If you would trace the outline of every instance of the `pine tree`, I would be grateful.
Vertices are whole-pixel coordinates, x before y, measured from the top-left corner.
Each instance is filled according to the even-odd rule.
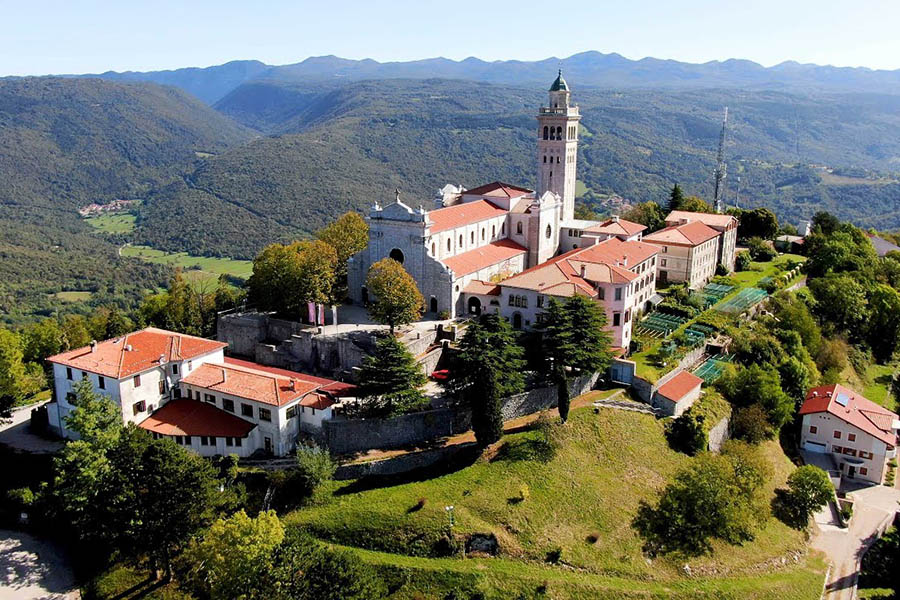
[[[680,210],[684,202],[684,198],[683,193],[679,185],[676,183],[670,193],[668,209],[671,211]]]
[[[514,331],[508,322],[496,314],[484,314],[466,328],[465,333],[458,344],[456,357],[449,378],[444,384],[446,390],[452,394],[459,396],[463,395],[466,389],[486,379],[483,372],[487,370],[493,371],[499,395],[505,397],[521,392],[524,387],[524,350],[517,342]]]
[[[421,367],[404,345],[391,335],[380,338],[377,342],[374,354],[366,356],[361,367],[359,378],[359,389],[360,397],[364,398],[364,408],[367,413],[380,415],[400,414],[421,409],[427,404],[427,400],[419,388],[427,382]]]

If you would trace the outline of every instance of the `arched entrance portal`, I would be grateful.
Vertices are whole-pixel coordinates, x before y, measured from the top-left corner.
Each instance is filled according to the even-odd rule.
[[[435,313],[439,312],[438,311],[438,302],[436,297],[432,296],[430,300],[430,312]]]
[[[482,305],[480,299],[476,297],[470,297],[468,301],[468,310],[469,314],[480,315],[482,310]]]
[[[513,315],[512,324],[514,329],[522,329],[522,318],[521,313],[515,312]]]
[[[404,254],[399,248],[395,248],[390,251],[389,257],[402,265],[404,262]]]

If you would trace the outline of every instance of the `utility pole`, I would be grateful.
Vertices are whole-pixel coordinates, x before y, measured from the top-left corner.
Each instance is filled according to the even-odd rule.
[[[727,175],[727,165],[724,158],[724,150],[726,138],[726,132],[728,112],[728,108],[725,107],[722,127],[720,135],[715,173],[714,203],[714,207],[717,213],[724,213],[725,182]]]

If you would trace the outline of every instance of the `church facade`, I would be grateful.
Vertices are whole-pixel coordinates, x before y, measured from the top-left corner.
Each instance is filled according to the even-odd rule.
[[[378,260],[389,257],[400,262],[415,280],[426,301],[426,312],[455,318],[476,308],[468,305],[465,289],[474,282],[499,281],[547,261],[562,251],[583,245],[579,234],[599,223],[574,220],[579,110],[572,102],[568,86],[560,73],[550,88],[548,106],[539,108],[537,116],[537,190],[495,181],[472,189],[449,185],[438,191],[429,210],[420,204],[416,209],[401,199],[398,191],[394,202],[383,206],[376,202],[368,214],[369,242],[367,248],[350,259],[348,277],[350,297],[356,302],[365,303],[370,299],[364,282],[369,269]]]

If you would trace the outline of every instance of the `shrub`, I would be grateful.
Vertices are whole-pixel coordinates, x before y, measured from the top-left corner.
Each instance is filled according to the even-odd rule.
[[[752,260],[749,252],[744,251],[737,253],[735,263],[735,271],[746,271],[750,269]]]
[[[669,445],[675,450],[693,456],[707,449],[708,443],[708,437],[704,427],[704,417],[693,413],[692,409],[688,409],[683,414],[667,423],[665,433]]]
[[[518,499],[519,502],[523,502],[530,497],[530,490],[528,484],[524,484],[519,488]]]
[[[314,445],[309,446],[301,445],[296,451],[297,467],[294,474],[303,485],[304,497],[312,499],[322,490],[323,486],[332,480],[337,467],[327,450]]]
[[[26,487],[11,489],[7,491],[7,498],[12,502],[22,508],[30,506],[35,502],[36,496],[30,488]]]
[[[753,260],[760,262],[766,262],[770,261],[777,256],[777,253],[771,245],[761,238],[757,237],[753,237],[748,240],[748,248],[750,256]]]
[[[878,540],[872,546],[863,557],[860,570],[860,587],[871,588],[888,588],[898,592],[897,574],[900,569],[900,531],[896,528],[891,528]]]
[[[546,562],[553,564],[557,564],[561,561],[562,557],[562,547],[557,546],[548,551],[545,558]]]
[[[601,536],[600,532],[598,531],[593,531],[586,537],[586,541],[591,544],[596,544],[599,540]]]
[[[766,439],[770,439],[774,433],[769,423],[765,412],[759,404],[754,404],[748,407],[738,408],[734,413],[731,423],[732,437],[753,444],[758,444]]]

